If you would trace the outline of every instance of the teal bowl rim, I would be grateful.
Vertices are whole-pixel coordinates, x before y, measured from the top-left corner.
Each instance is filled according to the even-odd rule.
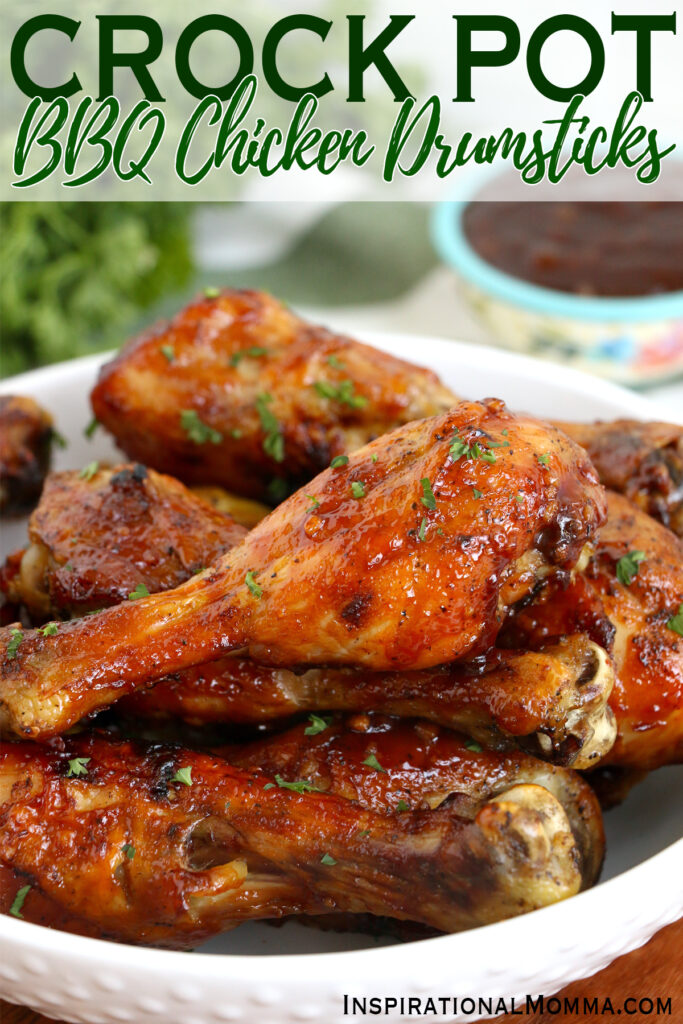
[[[431,216],[431,234],[433,243],[441,258],[460,273],[467,281],[493,296],[516,306],[545,315],[588,321],[634,323],[674,320],[683,317],[683,291],[634,298],[588,297],[572,295],[533,284],[507,274],[488,263],[473,250],[465,236],[462,225],[462,214],[471,199],[464,198],[457,200],[445,200],[434,205]]]

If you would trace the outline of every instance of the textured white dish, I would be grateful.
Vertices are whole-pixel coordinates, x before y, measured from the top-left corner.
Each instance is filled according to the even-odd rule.
[[[242,927],[190,954],[151,950],[71,936],[0,915],[0,996],[66,1020],[94,1024],[129,1021],[133,1024],[213,1024],[242,1021],[246,1024],[281,1024],[306,1021],[327,1024],[357,1019],[344,1013],[344,997],[482,997],[493,1000],[554,992],[570,981],[595,973],[617,956],[642,944],[658,929],[683,914],[683,769],[676,767],[652,774],[618,809],[607,815],[608,855],[602,881],[596,888],[561,904],[516,919],[461,934],[402,945],[376,942],[368,937],[317,932],[292,923],[279,928],[253,924]],[[433,368],[459,393],[472,397],[501,396],[512,406],[543,415],[579,420],[620,417],[657,418],[657,407],[620,388],[570,370],[493,349],[413,336],[367,335],[369,343]],[[70,447],[57,453],[57,468],[79,467],[94,459],[115,458],[115,450],[100,430],[89,442],[82,433],[90,418],[88,397],[101,357],[77,360],[4,381],[0,391],[33,395],[52,412]],[[3,526],[2,554],[24,543],[25,522]],[[429,1015],[431,1020],[478,1020],[466,1004],[466,1014]],[[412,1020],[398,1009],[383,1018],[392,1021]]]

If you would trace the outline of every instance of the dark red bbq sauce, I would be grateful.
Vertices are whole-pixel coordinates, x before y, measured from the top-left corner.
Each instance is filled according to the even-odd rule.
[[[487,262],[510,275],[547,288],[582,295],[607,296],[641,296],[683,290],[683,202],[471,202],[463,213],[463,228],[470,245]]]

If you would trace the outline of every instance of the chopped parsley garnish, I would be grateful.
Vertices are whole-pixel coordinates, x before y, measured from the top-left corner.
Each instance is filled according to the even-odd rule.
[[[65,571],[74,571],[74,567],[72,563],[69,561],[64,566]]]
[[[465,747],[469,750],[473,752],[483,752],[483,747],[479,743],[472,739],[468,739],[465,743]]]
[[[330,468],[338,468],[342,466],[347,465],[349,461],[349,457],[346,455],[338,455],[332,459],[330,464]]]
[[[219,444],[223,439],[223,435],[202,421],[196,410],[187,409],[181,411],[180,416],[181,427],[185,432],[189,440],[199,445],[209,442],[213,444]]]
[[[44,636],[52,636],[57,635],[58,631],[58,622],[49,622],[43,627],[38,628],[37,632]]]
[[[683,602],[679,607],[677,613],[668,620],[666,624],[667,628],[675,632],[679,635],[683,636]]]
[[[85,437],[90,440],[93,436],[95,432],[100,425],[99,421],[95,418],[93,418],[83,431]]]
[[[358,838],[364,838],[370,835],[370,831],[369,829],[365,829],[358,832]]]
[[[426,537],[426,533],[427,521],[426,517],[423,517],[420,524],[417,535],[419,540],[424,543]]]
[[[289,495],[289,489],[286,481],[280,478],[274,478],[269,482],[267,489],[269,498],[273,503],[277,504],[284,500]]]
[[[229,361],[231,366],[236,366],[245,358],[256,358],[263,357],[269,354],[269,349],[259,346],[253,346],[247,349],[240,350],[232,354]]]
[[[58,447],[64,449],[68,446],[68,443],[62,434],[53,427],[51,430],[51,442]]]
[[[629,552],[618,560],[616,564],[616,575],[619,582],[626,586],[630,586],[633,581],[638,574],[638,567],[646,558],[645,552],[638,550],[634,550]]]
[[[343,380],[337,386],[327,381],[317,381],[312,385],[321,397],[339,402],[353,408],[364,408],[368,403],[368,398],[364,396],[355,394],[354,383],[350,380]]]
[[[405,800],[399,799],[397,806],[397,810],[400,812],[404,812],[409,810],[409,806]]]
[[[85,466],[79,473],[79,478],[88,481],[90,481],[94,475],[99,471],[99,462],[95,460]]]
[[[483,492],[482,492],[475,487],[472,487],[473,497],[477,500],[481,499],[483,496]]]
[[[161,352],[165,358],[169,363],[173,362],[175,358],[175,352],[173,347],[169,345],[163,345],[159,348]]]
[[[544,453],[536,456],[539,463],[544,466],[548,466],[550,461],[550,457],[548,453]]]
[[[321,858],[321,863],[327,866],[333,866],[337,864],[337,862],[332,856],[325,852]]]
[[[75,777],[87,775],[87,770],[86,766],[92,758],[88,757],[76,757],[68,761],[68,770],[66,774],[67,777]]]
[[[455,429],[449,452],[454,461],[464,458],[467,460],[474,460],[481,459],[491,464],[496,464],[496,458],[494,454],[489,448],[500,447],[509,447],[509,442],[488,442],[488,446],[481,442],[476,441],[471,445],[459,436],[459,431]]]
[[[265,436],[262,446],[265,453],[278,462],[284,461],[284,438],[281,431],[279,422],[268,406],[272,401],[272,396],[266,393],[260,393],[256,400],[256,407]]]
[[[191,766],[186,766],[177,770],[170,780],[172,782],[178,782],[190,787],[193,781],[191,775],[192,770]]]
[[[386,769],[382,767],[374,753],[371,753],[362,763],[367,766],[370,767],[379,772],[386,773]]]
[[[242,437],[242,430],[239,428],[233,428],[230,432],[230,436],[234,439],[238,439]]]
[[[11,630],[11,634],[6,651],[6,656],[7,660],[13,660],[16,658],[19,646],[24,641],[24,635],[21,629],[14,628]]]
[[[310,507],[305,511],[309,512],[313,511],[320,506],[320,501],[314,496],[304,492],[305,497],[307,497],[312,503]]]
[[[25,899],[31,888],[31,885],[25,885],[18,890],[13,901],[9,911],[10,915],[23,920],[23,915],[21,912]]]
[[[503,436],[507,437],[509,432],[507,428],[505,430],[504,428],[501,432]]]
[[[258,599],[260,599],[263,593],[262,589],[256,581],[254,571],[250,570],[246,573],[245,582],[252,595]]]
[[[141,582],[142,583],[138,583],[134,590],[128,595],[128,599],[132,601],[149,596],[149,591],[145,584]]]
[[[127,858],[131,860],[135,857],[136,849],[132,844],[126,843],[122,846],[122,851]]]
[[[360,481],[353,481],[351,484],[351,490],[354,497],[358,499],[364,498],[366,494],[364,482]]]
[[[220,294],[220,289],[214,286],[208,286],[204,288],[204,296],[207,298],[217,298]]]
[[[516,502],[521,504],[522,503],[523,503],[525,495],[520,492],[519,491],[515,497]]]
[[[327,729],[332,719],[325,718],[314,713],[309,715],[309,720],[310,724],[304,729],[304,735],[313,736],[317,735],[326,729]]]
[[[371,461],[374,463],[377,463],[378,459],[378,457],[377,453],[373,453],[371,457]]]
[[[433,511],[436,510],[436,499],[433,492],[429,478],[422,478],[420,482],[422,487],[423,495],[421,499],[422,504],[429,510]]]
[[[274,783],[269,783],[264,786],[264,790],[271,789],[277,787],[295,792],[301,794],[308,792],[316,792],[320,791],[320,787],[306,779],[298,780],[291,782],[286,781],[280,774],[276,774]]]
[[[340,361],[336,355],[332,354],[333,355],[328,356],[326,362],[331,366],[338,369],[344,368],[344,364]]]

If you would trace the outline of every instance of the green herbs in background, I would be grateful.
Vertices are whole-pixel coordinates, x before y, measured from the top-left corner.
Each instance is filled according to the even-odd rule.
[[[3,310],[1,375],[6,376],[40,365],[120,345],[143,312],[166,294],[183,286],[191,277],[190,224],[192,204],[148,203],[21,202],[0,204],[0,306]]]

